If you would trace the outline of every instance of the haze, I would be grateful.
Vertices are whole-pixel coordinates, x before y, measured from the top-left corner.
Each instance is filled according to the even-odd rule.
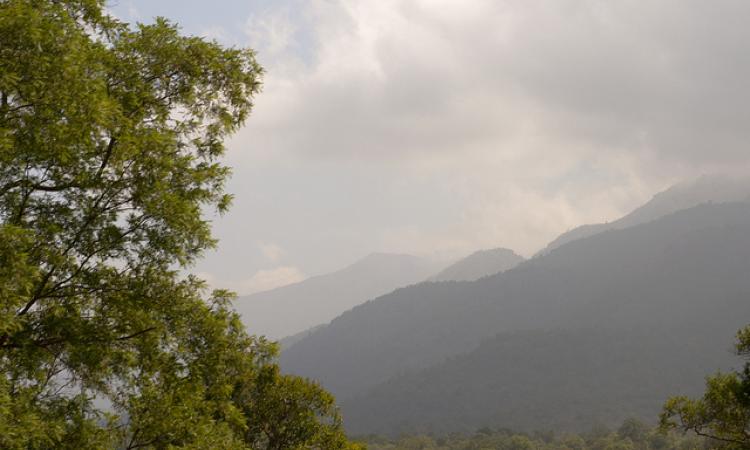
[[[124,19],[147,21],[160,14],[180,22],[185,32],[214,37],[222,43],[254,47],[267,71],[264,90],[246,127],[230,142],[229,161],[235,172],[228,190],[237,196],[231,212],[215,221],[215,231],[222,244],[196,268],[215,285],[251,293],[342,268],[372,252],[404,253],[450,260],[484,248],[505,247],[529,257],[562,232],[584,223],[614,220],[676,182],[707,173],[746,170],[749,56],[745,46],[750,34],[745,20],[750,10],[748,2],[658,1],[654,2],[544,1],[175,1],[120,1],[112,5],[113,12]]]

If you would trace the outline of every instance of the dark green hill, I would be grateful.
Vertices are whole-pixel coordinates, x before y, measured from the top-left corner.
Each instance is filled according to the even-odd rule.
[[[649,396],[663,388],[663,396],[656,396],[641,411],[652,411],[665,395],[699,386],[703,376],[717,369],[715,364],[661,345],[658,338],[634,341],[645,330],[654,330],[654,336],[670,336],[673,342],[693,343],[700,336],[700,352],[729,356],[733,332],[750,320],[750,205],[743,203],[703,205],[669,215],[653,222],[621,230],[609,231],[567,244],[501,274],[471,282],[425,283],[402,289],[351,310],[282,352],[283,369],[318,379],[348,405],[344,410],[358,427],[360,417],[372,417],[372,424],[386,424],[375,414],[386,414],[402,418],[401,423],[442,424],[443,416],[469,426],[486,424],[477,418],[493,412],[478,406],[478,414],[461,414],[463,421],[456,419],[456,411],[429,404],[421,408],[418,393],[394,377],[432,367],[429,377],[459,384],[462,380],[436,377],[447,358],[464,354],[468,359],[480,343],[502,333],[525,331],[604,329],[613,334],[610,342],[640,342],[635,346],[651,353],[651,361],[670,361],[675,355],[685,364],[673,364],[689,377],[685,384],[676,379],[649,391]],[[609,377],[628,370],[643,370],[645,374],[662,374],[661,366],[642,367],[636,359],[631,365],[614,366]],[[523,391],[528,376],[499,374],[509,392]],[[531,416],[536,407],[520,399],[502,408],[521,418],[524,407]],[[627,398],[648,375],[642,375],[634,385],[618,381],[618,398]],[[590,353],[571,354],[572,364],[584,367],[594,363]],[[608,339],[589,338],[602,344],[597,353],[608,355]],[[560,417],[535,418],[538,422],[566,424]],[[485,392],[489,402],[507,403],[507,399]],[[553,372],[565,373],[562,367],[551,364],[538,366]],[[374,387],[392,379],[393,390]],[[603,408],[613,400],[597,395]],[[401,400],[389,409],[387,399],[397,397]],[[356,409],[346,399],[353,396],[359,397]],[[578,381],[567,377],[557,381],[564,385]],[[428,379],[416,384],[432,390]],[[694,364],[695,371],[683,371],[687,364]],[[402,405],[413,405],[413,410],[402,409]],[[414,416],[408,419],[405,411],[413,411]],[[456,398],[455,405],[468,400]],[[486,376],[477,368],[477,377]],[[623,349],[622,360],[629,360]]]
[[[471,282],[424,283],[399,290],[350,310],[283,352],[282,363],[286,370],[319,379],[341,399],[360,392],[404,371],[424,368],[443,361],[447,357],[473,350],[479,342],[502,332],[532,329],[579,328],[605,323],[609,328],[668,327],[673,324],[717,327],[731,331],[750,317],[750,301],[742,301],[720,309],[715,306],[739,298],[750,298],[750,206],[744,203],[704,205],[670,215],[654,222],[622,230],[610,231],[570,243],[503,273]]]
[[[703,336],[701,329],[663,332],[657,329],[623,330],[586,329],[558,331],[528,331],[502,334],[482,344],[475,350],[424,370],[395,377],[371,390],[344,403],[343,410],[348,430],[356,434],[375,433],[386,435],[420,432],[441,434],[458,431],[474,431],[480,427],[503,428],[526,431],[543,430],[588,431],[595,423],[613,427],[630,417],[639,417],[654,423],[666,396],[676,394],[695,395],[702,391],[705,373],[727,365],[732,359],[729,345],[717,347],[712,331]]]

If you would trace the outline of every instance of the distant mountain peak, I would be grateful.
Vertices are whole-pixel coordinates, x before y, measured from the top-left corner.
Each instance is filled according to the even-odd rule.
[[[746,324],[750,314],[748,266],[750,252],[750,202],[705,202],[695,207],[682,209],[648,222],[579,239],[503,273],[471,282],[420,283],[359,305],[285,348],[279,359],[284,371],[317,380],[338,397],[350,431],[356,434],[474,430],[483,425],[528,429],[576,430],[597,420],[606,425],[622,422],[625,415],[655,418],[665,397],[671,393],[691,394],[702,388],[705,374],[732,363],[731,354],[725,351],[736,329]]]
[[[615,229],[621,229],[655,220],[677,211],[694,207],[704,203],[714,203],[745,202],[750,201],[750,177],[724,174],[705,174],[696,178],[679,182],[656,194],[647,202],[621,218],[610,222],[582,225],[564,233],[551,242],[535,256],[546,253],[564,244],[608,230]]]
[[[512,250],[505,248],[495,248],[477,251],[453,264],[431,278],[430,281],[474,281],[481,278],[499,273],[514,267],[525,260],[524,258],[518,255]]]
[[[332,319],[355,306],[404,286],[422,281],[439,268],[434,262],[411,255],[384,253],[380,252],[370,254],[335,272],[314,276],[300,282],[238,298],[234,305],[242,317],[250,333],[264,335],[272,339],[279,339],[297,334],[316,326],[327,323]]]
[[[364,263],[373,263],[371,262],[380,263],[390,261],[398,260],[405,261],[416,261],[422,259],[418,257],[413,255],[401,253],[373,252],[360,259],[355,262],[349,267]]]

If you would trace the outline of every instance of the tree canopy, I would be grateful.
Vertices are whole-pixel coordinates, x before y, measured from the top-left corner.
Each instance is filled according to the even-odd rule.
[[[183,274],[203,251],[215,245],[204,211],[214,208],[223,213],[232,199],[223,190],[230,170],[221,163],[224,139],[244,123],[260,90],[262,71],[252,50],[226,47],[198,37],[183,36],[177,26],[164,19],[132,26],[107,15],[103,0],[7,0],[0,3],[0,448],[347,448],[333,399],[315,384],[278,373],[275,345],[247,334],[230,306],[231,294],[222,290],[208,294],[204,281]]]
[[[692,399],[682,396],[672,398],[667,401],[661,416],[661,426],[666,429],[678,429],[709,438],[728,449],[746,449],[750,447],[750,359],[750,325],[737,332],[737,341],[735,349],[738,355],[744,357],[746,361],[742,370],[726,373],[718,373],[706,379],[706,391],[701,399]]]
[[[694,450],[707,448],[705,439],[695,436],[683,436],[676,432],[665,433],[658,429],[654,429],[635,419],[631,418],[625,420],[615,432],[601,425],[595,426],[589,431],[584,433],[556,433],[552,431],[540,431],[528,433],[515,432],[505,429],[480,428],[473,433],[452,433],[435,436],[429,435],[408,435],[392,438],[370,435],[362,438],[370,450],[560,450]]]

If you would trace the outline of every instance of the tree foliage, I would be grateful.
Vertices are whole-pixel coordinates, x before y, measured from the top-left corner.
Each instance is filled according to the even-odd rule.
[[[209,208],[225,211],[231,199],[222,189],[230,170],[221,164],[224,138],[239,128],[249,114],[263,74],[251,50],[225,47],[201,38],[183,36],[175,25],[162,18],[149,25],[130,26],[106,14],[102,0],[7,0],[0,2],[0,448],[340,448],[347,447],[331,397],[314,384],[278,373],[275,345],[247,335],[230,306],[231,294],[218,290],[206,298],[205,283],[182,272],[215,243],[202,212]]]
[[[408,435],[393,439],[371,436],[363,439],[371,450],[539,450],[696,450],[705,448],[706,440],[695,436],[681,436],[676,433],[666,433],[658,429],[654,429],[635,419],[627,419],[617,431],[613,431],[599,427],[590,432],[581,434],[567,433],[556,434],[552,432],[518,433],[503,429],[494,430],[486,427],[478,430],[473,434],[452,434],[440,436],[416,435]]]
[[[692,399],[682,396],[670,398],[665,404],[661,417],[661,426],[667,429],[676,428],[710,438],[723,448],[734,449],[750,449],[750,361],[746,361],[742,370],[728,373],[718,373],[706,379],[706,391],[701,399]],[[738,331],[736,349],[737,354],[747,359],[750,357],[750,326]]]

